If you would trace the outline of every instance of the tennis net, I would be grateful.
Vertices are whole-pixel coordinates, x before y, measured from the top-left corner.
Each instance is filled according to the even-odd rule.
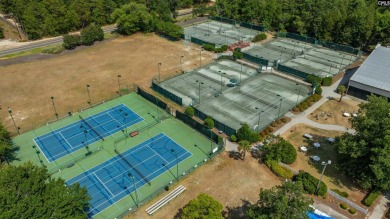
[[[150,181],[148,181],[146,177],[137,169],[120,153],[115,149],[114,150],[115,152],[130,168],[137,172],[138,175],[141,176],[144,181],[150,185],[151,185]]]
[[[80,114],[79,117],[92,131],[94,131],[103,141],[104,139],[104,137],[93,128]]]
[[[276,109],[278,106],[262,99],[253,95],[243,91],[244,90],[240,90],[240,93],[251,98],[256,100],[267,105],[272,107]]]

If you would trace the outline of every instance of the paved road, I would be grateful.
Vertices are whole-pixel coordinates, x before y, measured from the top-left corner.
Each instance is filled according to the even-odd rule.
[[[10,49],[2,50],[0,48],[0,57],[6,55],[19,52],[24,51],[30,50],[36,48],[48,46],[61,43],[63,42],[63,37],[61,36],[57,37],[51,38],[48,39],[45,39],[30,43],[31,44],[26,45],[22,45],[22,46]],[[111,32],[117,29],[117,27],[115,26],[107,26],[109,27],[104,27],[102,28],[104,32]]]

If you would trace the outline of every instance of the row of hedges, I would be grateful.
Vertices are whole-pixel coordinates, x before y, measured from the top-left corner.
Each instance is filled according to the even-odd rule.
[[[314,94],[309,97],[303,102],[298,105],[298,106],[293,108],[293,111],[296,112],[302,112],[308,108],[314,103],[321,99],[321,95],[317,94]]]
[[[314,194],[316,191],[319,180],[308,173],[302,171],[294,177],[294,181],[298,181],[302,182],[305,192],[309,194]],[[323,182],[321,181],[317,195],[320,196],[325,196],[327,193],[327,185]]]
[[[379,196],[381,193],[378,191],[374,190],[370,192],[367,197],[363,200],[363,204],[368,207],[370,207],[375,201]]]
[[[290,170],[282,166],[276,161],[272,160],[269,160],[264,163],[270,168],[272,172],[276,174],[276,175],[285,179],[292,179],[294,177],[294,173]]]
[[[85,45],[89,46],[94,44],[94,42],[104,40],[104,33],[102,29],[99,25],[92,24],[87,27],[83,29],[80,31],[80,35],[77,34],[71,35],[68,34],[63,36],[63,45],[65,49],[73,49],[80,45]]]
[[[306,79],[306,81],[314,85],[315,83],[318,87],[318,85],[327,86],[328,86],[332,85],[333,81],[333,78],[331,77],[325,77],[323,78],[312,75],[308,75]]]
[[[274,128],[275,128],[285,123],[289,122],[289,119],[286,117],[282,117],[284,118],[278,119],[270,124],[270,126],[269,126],[263,130],[260,134],[263,138],[273,133],[274,132]]]
[[[348,198],[349,194],[347,192],[338,190],[339,189],[331,189],[331,190],[341,196],[341,197]]]
[[[252,41],[253,42],[258,42],[266,39],[267,37],[268,36],[264,33],[259,33],[261,34],[256,35]]]
[[[211,44],[205,44],[204,43],[203,48],[208,51],[212,51],[216,53],[221,53],[227,50],[228,48],[228,46],[226,45],[222,45],[220,48],[216,48],[215,45]]]
[[[349,208],[349,205],[345,203],[341,203],[340,205],[339,203],[340,208],[344,210],[347,210],[348,208],[348,212],[351,214],[356,214],[356,210],[352,208]]]

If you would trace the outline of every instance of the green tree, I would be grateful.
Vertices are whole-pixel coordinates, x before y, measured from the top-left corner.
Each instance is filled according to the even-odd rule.
[[[0,39],[3,39],[5,37],[4,34],[4,29],[0,27]]]
[[[193,107],[190,106],[186,108],[185,113],[187,115],[191,117],[193,117],[195,113],[195,111]]]
[[[341,85],[337,87],[337,93],[341,94],[340,95],[339,103],[340,102],[341,102],[343,96],[345,95],[346,91],[346,87],[342,85]]]
[[[95,41],[102,41],[104,38],[104,33],[100,25],[92,24],[81,30],[80,34],[81,38],[81,44],[86,45],[93,45]]]
[[[7,162],[7,163],[15,159],[15,151],[19,148],[14,147],[12,141],[10,133],[6,130],[2,123],[0,121],[0,166],[3,162]]]
[[[64,48],[69,50],[74,49],[78,46],[80,45],[81,41],[80,35],[71,35],[67,34],[63,36],[63,44]]]
[[[0,189],[1,193],[0,198],[0,218],[75,218],[79,219],[88,217],[86,211],[89,205],[90,198],[85,188],[82,188],[77,184],[69,186],[65,186],[65,180],[58,178],[51,178],[45,167],[37,167],[30,163],[26,163],[20,166],[6,166],[0,169]]]
[[[246,217],[253,219],[280,218],[289,218],[293,219],[297,218],[308,218],[306,212],[311,208],[308,206],[314,202],[309,198],[304,196],[303,187],[300,182],[292,183],[294,182],[286,182],[279,186],[274,187],[270,189],[261,189],[260,194],[260,200],[249,208],[246,213]]]
[[[336,144],[338,155],[338,167],[346,174],[352,177],[364,188],[369,188],[381,190],[388,190],[390,187],[390,136],[390,103],[386,97],[379,97],[372,95],[368,97],[368,102],[362,103],[359,106],[358,116],[351,119],[352,128],[356,130],[356,134],[344,133]]]
[[[248,124],[244,123],[241,128],[237,131],[237,135],[236,135],[239,140],[246,140],[252,143],[256,142],[260,140],[260,135],[256,132],[255,132],[250,129]]]
[[[115,10],[111,16],[113,20],[114,20],[118,27],[118,32],[125,35],[130,35],[138,31],[149,32],[153,30],[154,26],[153,22],[153,18],[144,4],[139,4],[132,2],[131,3],[124,5],[120,8]]]
[[[268,144],[267,143],[265,148],[266,148],[265,158],[266,162],[268,160],[280,161],[286,164],[291,164],[295,162],[297,157],[297,153],[295,147],[290,143],[279,136],[273,136],[273,137],[272,141]]]
[[[223,206],[218,201],[204,193],[200,193],[197,198],[192,200],[183,208],[181,218],[184,219],[222,219],[222,212]]]
[[[204,120],[205,124],[207,127],[207,128],[211,129],[214,128],[214,120],[210,117],[209,117]]]
[[[183,33],[183,28],[175,24],[170,22],[166,22],[158,20],[156,22],[155,20],[156,28],[156,32],[167,36],[174,39],[175,40],[180,39]]]
[[[246,140],[242,140],[238,142],[239,146],[238,147],[238,151],[242,152],[243,161],[245,158],[246,152],[249,152],[251,147],[250,142]]]

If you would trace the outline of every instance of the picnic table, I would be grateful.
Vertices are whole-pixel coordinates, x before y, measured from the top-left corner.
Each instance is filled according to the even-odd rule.
[[[319,142],[316,142],[312,145],[316,148],[319,148],[321,146]]]

